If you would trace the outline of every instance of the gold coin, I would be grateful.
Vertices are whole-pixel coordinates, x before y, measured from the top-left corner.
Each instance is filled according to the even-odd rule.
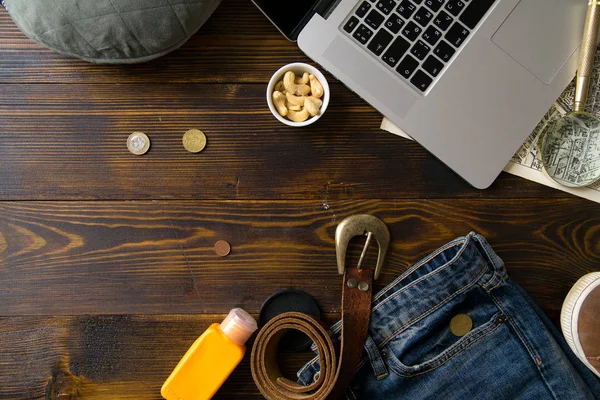
[[[8,247],[8,244],[6,240],[0,231],[0,253],[4,252]]]
[[[450,330],[452,334],[458,337],[461,337],[467,334],[472,329],[473,325],[472,319],[466,314],[457,314],[450,322]]]
[[[184,148],[188,151],[192,153],[197,153],[203,150],[207,142],[205,134],[201,131],[197,129],[190,129],[184,134],[182,139]]]
[[[214,246],[214,250],[216,254],[222,257],[226,256],[230,253],[231,247],[229,243],[224,240],[220,240],[216,242]]]
[[[127,138],[127,147],[130,152],[135,155],[142,155],[146,153],[149,149],[150,145],[150,141],[149,137],[145,134],[141,132],[134,132]]]

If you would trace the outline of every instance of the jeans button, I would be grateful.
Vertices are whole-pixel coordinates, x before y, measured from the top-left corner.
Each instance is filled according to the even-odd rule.
[[[387,350],[383,350],[382,349],[381,354],[383,358],[388,358],[389,355]]]

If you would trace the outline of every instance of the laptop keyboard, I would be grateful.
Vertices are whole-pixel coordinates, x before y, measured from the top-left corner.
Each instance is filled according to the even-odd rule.
[[[419,91],[424,92],[430,87],[453,56],[462,46],[470,34],[496,0],[364,0],[359,2],[343,23],[342,30],[353,40],[366,48],[370,54],[403,78]]]

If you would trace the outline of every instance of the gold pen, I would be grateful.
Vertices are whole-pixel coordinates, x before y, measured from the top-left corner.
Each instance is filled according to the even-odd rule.
[[[592,73],[597,46],[600,23],[600,0],[590,0],[588,4],[588,8],[580,51],[580,55],[576,81],[576,85],[574,103],[574,112],[582,112],[587,100],[589,84]]]

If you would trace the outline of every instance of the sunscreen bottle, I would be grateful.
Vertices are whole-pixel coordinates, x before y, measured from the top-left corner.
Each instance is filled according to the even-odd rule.
[[[241,308],[233,308],[221,324],[214,323],[196,340],[183,357],[163,385],[160,393],[166,400],[206,400],[211,398],[218,390],[242,359],[246,350],[245,343],[258,327],[254,318]]]

